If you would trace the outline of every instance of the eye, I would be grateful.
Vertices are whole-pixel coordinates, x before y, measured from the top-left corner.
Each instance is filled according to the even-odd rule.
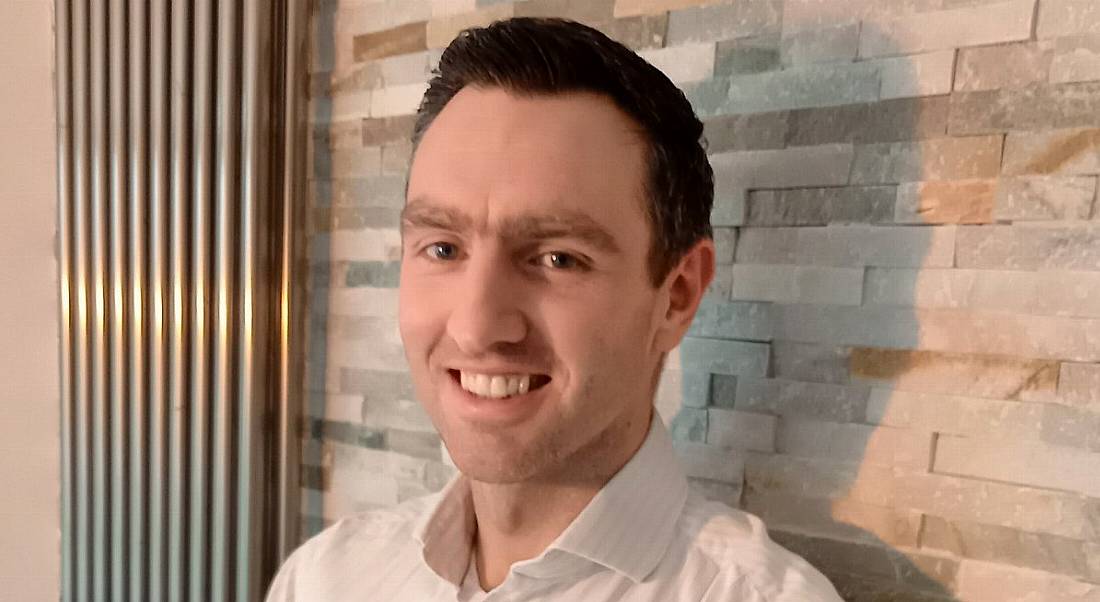
[[[543,254],[539,258],[541,265],[560,270],[573,270],[583,268],[582,262],[574,256],[567,253],[555,251]]]
[[[457,246],[451,243],[443,242],[436,242],[427,246],[422,252],[426,252],[430,258],[443,261],[448,261],[458,257],[458,251]]]

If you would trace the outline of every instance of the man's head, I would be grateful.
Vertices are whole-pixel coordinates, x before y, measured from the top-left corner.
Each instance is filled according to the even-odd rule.
[[[400,287],[400,327],[416,390],[460,470],[475,479],[494,482],[584,479],[618,466],[631,455],[647,429],[654,391],[665,354],[679,343],[713,274],[713,246],[709,221],[713,190],[712,172],[700,142],[702,127],[682,93],[662,74],[628,49],[585,26],[560,20],[515,19],[464,32],[443,53],[438,71],[421,104],[402,226],[403,260]],[[531,390],[505,398],[509,385]]]

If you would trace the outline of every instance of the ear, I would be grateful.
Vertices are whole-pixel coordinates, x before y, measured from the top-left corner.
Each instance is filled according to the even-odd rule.
[[[699,241],[683,256],[678,264],[668,275],[662,287],[666,292],[662,297],[667,299],[664,315],[658,317],[659,321],[654,342],[657,350],[665,354],[677,346],[690,326],[702,299],[714,277],[715,267],[715,247],[712,239],[707,238]]]

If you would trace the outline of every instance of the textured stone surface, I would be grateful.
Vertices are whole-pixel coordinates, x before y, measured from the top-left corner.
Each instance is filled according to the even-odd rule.
[[[916,546],[920,524],[920,514],[915,512],[882,507],[844,500],[797,497],[792,495],[760,493],[754,490],[751,483],[744,497],[744,509],[761,517],[771,529],[786,531],[809,532],[820,536],[864,543]]]
[[[1095,177],[1039,177],[1003,178],[998,182],[993,217],[998,220],[1016,221],[1035,220],[1084,220],[1089,218],[1096,193],[1097,182]]]
[[[778,340],[772,342],[772,367],[775,378],[817,383],[844,384],[849,383],[850,348],[838,347]]]
[[[856,381],[909,391],[1004,399],[1051,399],[1058,386],[1059,363],[1055,361],[1024,359],[1001,356],[982,356],[914,350],[857,348],[851,351],[851,375]]]
[[[696,317],[688,331],[689,336],[708,338],[722,338],[746,340],[767,341],[771,339],[771,313],[769,305],[761,303],[706,301],[700,305]]]
[[[1026,224],[1019,227],[1000,226],[961,226],[957,236],[957,266],[964,268],[993,269],[1047,269],[1100,270],[1100,224],[1090,222],[1079,224],[1046,223]]]
[[[1049,270],[1037,271],[950,269],[895,269],[871,268],[866,272],[863,302],[868,305],[882,305],[925,308],[978,308],[1024,314],[1088,317],[1100,317],[1100,272]],[[1059,295],[1051,295],[1049,291],[1059,291]]]
[[[753,376],[762,376],[766,373],[768,358],[768,345],[760,343],[687,337],[680,345],[681,361],[683,369],[723,374]]]
[[[559,17],[566,14],[571,19],[585,23],[593,23],[607,21],[613,19],[614,0],[523,0],[514,5],[514,17]]]
[[[1061,399],[1067,403],[1096,409],[1100,409],[1100,364],[1092,363],[1065,363],[1061,365],[1058,392]]]
[[[883,59],[867,62],[879,67],[881,81],[880,98],[884,100],[890,99],[949,94],[952,88],[955,62],[955,50],[944,50],[900,57]]]
[[[1054,54],[1050,68],[1050,82],[1055,83],[1064,83],[1100,80],[1100,32],[1094,34],[1061,38],[1055,39]]]
[[[634,50],[638,50],[650,48],[659,48],[664,46],[668,23],[668,17],[666,13],[656,15],[640,15],[590,24],[615,40]]]
[[[996,180],[962,180],[960,181],[943,181],[904,183],[898,186],[894,220],[899,223],[915,223],[940,224],[951,223],[974,224],[991,223],[993,215],[994,200],[997,184]]]
[[[731,452],[721,448],[700,443],[684,441],[676,441],[674,445],[678,456],[685,471],[688,476],[726,483],[739,483],[743,480],[744,468],[744,460]]]
[[[354,38],[353,54],[355,61],[360,62],[385,57],[415,52],[427,48],[427,28],[425,22],[416,22],[403,25],[388,30],[360,35]]]
[[[780,69],[781,65],[780,48],[780,38],[776,35],[765,35],[761,36],[718,41],[717,46],[715,72],[715,76],[728,76],[761,73]]]
[[[810,107],[850,104],[878,100],[881,86],[880,71],[876,65],[861,63],[840,65],[828,65],[798,68],[774,72],[735,76],[730,79],[728,98],[722,110],[731,113],[746,113]]]
[[[676,83],[681,83],[705,80],[714,74],[715,45],[707,43],[697,43],[688,45],[643,50],[639,52],[640,56],[659,69],[671,80]]]
[[[500,4],[480,9],[474,12],[449,15],[431,19],[426,25],[426,48],[445,48],[463,29],[486,26],[494,21],[514,16],[515,4]]]
[[[750,450],[762,452],[774,452],[777,418],[772,415],[717,408],[708,408],[708,415],[706,441],[707,445],[737,450]]]
[[[831,107],[795,110],[789,113],[787,145],[796,146],[841,142],[865,143],[892,142],[942,137],[946,134],[948,113],[948,97],[930,97],[928,98],[900,99],[878,102]]]
[[[1003,172],[1009,175],[1035,175],[1058,174],[1072,175],[1100,173],[1100,129],[1069,129],[1011,134],[1006,138]]]
[[[866,410],[869,388],[862,386],[848,386],[819,383],[809,383],[776,379],[738,378],[735,396],[732,407],[741,411],[771,413],[782,417],[799,416],[837,422],[854,422],[862,419]]]
[[[803,303],[849,305],[859,305],[861,301],[864,270],[851,268],[813,267],[786,265],[753,265],[739,264],[734,266],[731,298],[736,300],[787,303]]]
[[[711,155],[710,160],[715,173],[716,196],[723,186],[734,189],[765,188],[807,187],[846,184],[848,179],[847,170],[853,159],[853,146],[844,144],[814,146],[774,150],[734,151]]]
[[[807,188],[779,190],[757,190],[750,192],[747,198],[746,226],[822,226],[830,224],[855,223],[879,223],[892,221],[897,192],[892,186],[881,187]]]
[[[1048,81],[1054,54],[1054,43],[1040,41],[974,48],[965,48],[959,51],[958,64],[956,73],[955,90],[967,91],[1022,87],[1029,84]]]
[[[623,17],[642,14],[657,13],[713,4],[718,4],[717,0],[616,0],[613,14],[617,17]]]
[[[977,602],[1027,602],[1041,600],[1045,602],[1095,602],[1100,600],[1100,585],[1091,584],[1071,578],[1042,571],[1024,570],[1004,564],[978,561],[962,561],[957,576],[957,592],[962,599]]]
[[[922,545],[929,548],[943,550],[963,557],[1033,568],[1096,581],[1094,562],[1090,559],[1100,552],[1097,544],[1053,535],[1028,533],[1006,527],[986,525],[964,521],[951,521],[932,516],[926,516],[921,538]]]
[[[995,480],[1004,482],[1043,487],[1059,490],[1080,492],[1091,497],[1100,497],[1100,454],[1076,449],[1052,446],[1036,442],[1016,441],[1009,445],[997,445],[991,440],[942,436],[938,440],[934,466],[935,472]]]
[[[670,46],[708,42],[753,36],[773,31],[778,31],[782,13],[782,0],[744,0],[734,3],[726,3],[670,11],[666,44]]]
[[[722,116],[704,120],[704,135],[708,143],[707,150],[712,153],[739,150],[778,149],[784,147],[788,129],[788,112],[780,112]]]
[[[970,46],[976,46],[1029,39],[1032,29],[1032,22],[1036,0],[1011,0],[990,4],[909,15],[893,21],[877,23],[864,29],[860,43],[860,56],[865,57],[919,53],[925,51]]]
[[[781,57],[784,65],[801,65],[813,63],[845,62],[855,60],[858,49],[860,27],[854,23],[815,30],[798,31],[783,37],[781,44]]]
[[[1100,33],[1100,6],[1091,0],[1043,0],[1040,4],[1037,34],[1039,38],[1057,37],[1083,33]]]
[[[1041,130],[1059,128],[1100,127],[1100,82],[1085,83],[1046,85],[1039,84],[1023,88],[952,94],[949,133],[957,136],[1021,130]]]
[[[863,145],[856,147],[855,163],[852,170],[852,183],[873,184],[909,182],[924,180],[945,180],[987,178],[995,177],[999,173],[1003,141],[999,135],[961,138],[940,138],[917,142],[901,142]]]

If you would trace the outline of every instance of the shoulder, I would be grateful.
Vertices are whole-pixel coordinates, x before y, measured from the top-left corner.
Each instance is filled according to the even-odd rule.
[[[717,575],[703,600],[710,601],[741,599],[763,602],[839,602],[840,598],[828,580],[805,560],[782,547],[771,539],[763,522],[756,516],[704,498],[693,490],[688,497],[680,523],[680,534],[697,553],[705,557],[714,565]]]
[[[399,556],[413,541],[412,532],[416,522],[437,498],[438,493],[404,502],[396,506],[376,509],[344,517],[303,543],[283,563],[269,589],[267,601],[276,601],[302,599],[301,591],[314,592],[323,582],[334,583],[361,571],[363,566],[372,564],[372,560]]]

